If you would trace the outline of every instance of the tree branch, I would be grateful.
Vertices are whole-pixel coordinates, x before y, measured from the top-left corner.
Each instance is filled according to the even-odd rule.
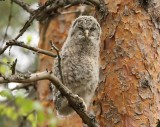
[[[1,49],[0,50],[0,55],[4,53],[5,51],[9,46],[5,45],[5,47]]]
[[[57,53],[58,61],[58,66],[60,74],[61,80],[61,81],[64,85],[63,75],[61,67],[61,58],[59,53],[59,49],[54,45],[52,41],[50,41],[50,44],[52,48],[50,49],[54,49]]]
[[[11,91],[16,90],[22,89],[26,89],[31,86],[35,86],[37,84],[35,83],[27,83],[19,86],[15,86],[17,87],[11,89]]]
[[[44,5],[41,6],[37,9],[33,11],[30,8],[29,10],[29,5],[28,5],[20,0],[12,0],[24,9],[28,11],[31,15],[29,19],[25,24],[22,29],[21,29],[19,33],[14,40],[17,40],[20,36],[24,35],[23,34],[28,28],[34,20],[35,19],[39,20],[37,21],[42,21],[46,19],[50,16],[53,16],[54,12],[58,9],[69,5],[71,6],[81,4],[89,4],[87,3],[89,2],[94,5],[98,9],[101,14],[102,12],[102,18],[106,18],[105,17],[108,13],[107,14],[107,9],[105,8],[105,4],[103,3],[106,3],[102,0],[100,0],[100,2],[95,1],[97,0],[89,0],[88,2],[85,1],[76,0],[58,1],[55,2],[55,0],[50,0],[46,1]],[[6,49],[10,46],[5,46],[4,48],[0,50],[0,56]],[[52,4],[52,6],[48,7],[48,6]]]
[[[34,10],[30,8],[30,5],[20,0],[10,0],[17,4],[25,10],[31,14],[35,13],[32,11]]]
[[[16,36],[15,40],[17,40],[20,36],[24,35],[23,34],[29,27],[34,20],[36,16],[37,15],[34,15],[30,17],[29,20],[28,20],[20,31],[18,35]]]
[[[11,65],[12,75],[15,74],[16,70],[17,58]]]
[[[56,87],[67,99],[72,108],[73,108],[82,119],[84,123],[88,125],[90,127],[99,127],[95,118],[96,117],[88,113],[87,112],[84,107],[82,99],[75,95],[65,86],[58,80],[59,79],[55,77],[52,72],[39,72],[41,73],[37,73],[29,75],[21,75],[23,74],[12,75],[9,77],[8,78],[4,77],[0,77],[0,83],[7,83],[11,82],[24,83],[29,83],[41,80],[45,80],[47,79],[51,81]]]
[[[9,13],[8,22],[5,32],[4,37],[2,42],[2,46],[3,46],[3,42],[4,43],[7,36],[8,29],[10,25],[12,17],[12,8],[13,2],[11,1],[10,5],[10,9]],[[1,46],[0,45],[0,47],[1,47]]]
[[[25,44],[24,42],[20,42],[15,40],[12,40],[6,43],[7,46],[14,46],[12,45],[22,47],[33,51],[37,53],[39,53],[47,55],[52,57],[56,57],[58,55],[56,55],[51,52],[38,48],[33,47]]]

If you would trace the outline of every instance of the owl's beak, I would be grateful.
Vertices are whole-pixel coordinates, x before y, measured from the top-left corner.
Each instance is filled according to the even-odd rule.
[[[88,37],[89,33],[89,30],[85,30],[85,37]]]

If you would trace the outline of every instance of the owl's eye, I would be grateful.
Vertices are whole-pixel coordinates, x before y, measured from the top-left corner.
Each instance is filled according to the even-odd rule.
[[[90,29],[91,31],[95,31],[97,29],[95,27],[91,27]]]
[[[83,27],[79,26],[78,28],[82,31],[84,30]]]

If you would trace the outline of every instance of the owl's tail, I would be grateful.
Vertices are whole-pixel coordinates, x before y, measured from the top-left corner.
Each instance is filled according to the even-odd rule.
[[[61,115],[66,116],[74,112],[73,108],[70,107],[68,103],[68,101],[64,96],[60,95],[59,94],[56,98],[55,103],[57,111],[58,109],[58,114]]]

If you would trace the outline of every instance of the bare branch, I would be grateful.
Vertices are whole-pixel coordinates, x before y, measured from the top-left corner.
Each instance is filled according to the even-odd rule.
[[[31,14],[35,13],[32,11],[34,10],[30,8],[30,5],[20,0],[10,0],[12,1],[20,6],[25,10]]]
[[[51,6],[47,8],[43,9],[45,10],[41,12],[43,13],[39,13],[36,18],[38,21],[42,21],[46,19],[50,16],[56,15],[54,14],[56,13],[52,13],[55,12],[60,8],[68,8],[72,6],[82,4],[87,4],[88,6],[88,3],[95,6],[97,9],[101,8],[100,3],[100,2],[93,0],[86,1],[76,0],[72,1],[74,0],[69,0],[65,1],[60,1],[55,3]]]
[[[17,40],[20,36],[24,35],[23,34],[28,28],[37,16],[37,14],[38,16],[40,12],[41,13],[46,7],[54,2],[54,0],[49,0],[47,1],[46,1],[44,5],[40,7],[35,11],[34,12],[32,15],[33,16],[30,16],[29,20],[28,20],[20,31],[19,33],[14,40]],[[4,53],[5,51],[9,46],[5,46],[4,48],[0,50],[0,55]],[[25,2],[24,5],[26,5]],[[21,6],[23,6],[22,4]],[[20,5],[20,2],[19,3]]]
[[[99,1],[101,2],[98,2],[94,0],[90,0],[86,2],[87,1],[74,0],[74,1],[72,0],[55,2],[55,0],[49,0],[47,1],[46,1],[44,5],[40,6],[37,10],[33,11],[32,15],[31,15],[29,20],[28,20],[20,31],[19,33],[14,40],[17,40],[20,36],[24,35],[23,34],[28,28],[34,20],[35,19],[39,20],[37,21],[42,21],[46,19],[50,16],[51,16],[56,13],[52,13],[55,11],[60,8],[70,5],[71,6],[81,4],[88,4],[89,1],[90,3],[95,5],[95,7],[101,12],[99,13],[103,13],[102,16],[103,19],[108,13],[107,14],[107,9],[105,7],[105,2],[102,0]],[[13,1],[22,7],[28,10],[29,12],[27,4],[19,0],[15,0]],[[1,48],[0,54],[4,53],[4,51],[10,46],[5,46],[2,50]],[[48,7],[49,5],[53,4],[52,6]]]
[[[78,13],[82,11],[79,10],[74,10],[72,11],[62,12],[59,14],[63,15],[75,13]]]
[[[90,127],[99,127],[95,118],[95,116],[91,115],[88,113],[87,112],[84,107],[82,99],[75,95],[65,86],[58,80],[59,79],[55,77],[52,72],[40,72],[42,73],[37,73],[33,74],[26,76],[28,75],[12,75],[9,77],[8,78],[0,77],[0,83],[7,83],[11,82],[24,83],[29,83],[41,80],[45,80],[47,79],[51,81],[56,87],[67,99],[72,108],[77,112],[82,119],[84,123],[85,123]]]
[[[16,68],[17,60],[17,59],[12,63],[11,67],[12,73],[12,75],[15,74],[16,69],[14,68]]]
[[[11,0],[10,8],[9,17],[8,18],[8,22],[5,32],[4,37],[2,43],[2,47],[3,45],[3,44],[7,36],[8,28],[10,25],[12,17],[12,8],[13,2]],[[0,45],[0,47],[1,47],[1,46]]]
[[[18,35],[16,36],[15,40],[17,40],[20,36],[24,35],[23,34],[28,28],[31,24],[35,18],[35,15],[31,16],[29,20],[28,20],[20,31]]]
[[[31,86],[35,86],[37,84],[35,83],[26,83],[28,84],[19,85],[21,86],[16,86],[16,87],[11,89],[11,91],[21,89],[26,89]]]
[[[88,0],[88,2],[89,2],[96,6],[97,7],[99,7],[99,0],[98,1],[96,0]]]
[[[0,50],[0,55],[4,53],[5,51],[9,46],[5,45],[5,47],[1,49]]]
[[[64,84],[63,75],[61,67],[61,58],[59,53],[59,49],[51,42],[53,41],[50,41],[50,44],[52,48],[53,49],[57,52],[58,62],[58,66],[59,70],[62,83]]]
[[[56,55],[51,52],[38,48],[37,48],[30,46],[26,45],[24,42],[20,42],[15,40],[12,40],[6,43],[7,46],[14,46],[12,45],[22,47],[28,49],[37,53],[39,53],[47,55],[52,57],[56,57],[58,55]]]

